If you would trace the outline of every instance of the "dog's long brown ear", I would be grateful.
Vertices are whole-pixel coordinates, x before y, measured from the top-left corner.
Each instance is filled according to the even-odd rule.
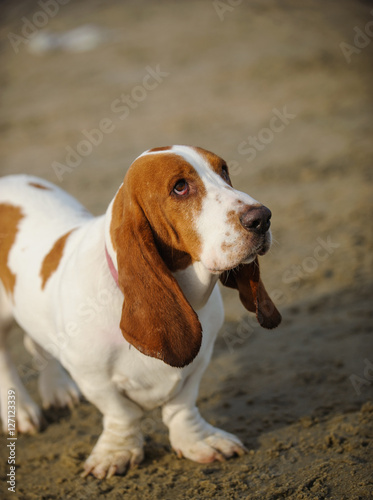
[[[124,295],[120,328],[125,339],[141,352],[149,356],[157,358],[174,367],[182,367],[188,365],[198,354],[202,340],[202,329],[197,316],[164,262],[160,256],[156,247],[151,227],[141,207],[134,197],[122,186],[114,202],[112,215],[111,234],[113,245],[117,253],[118,275],[118,284]]]
[[[247,310],[256,313],[257,320],[261,326],[268,329],[272,329],[276,327],[280,324],[282,317],[267,293],[260,277],[260,272],[258,258],[256,258],[251,264],[244,264],[232,270],[224,272],[220,278],[221,282],[226,286],[232,288],[237,289],[242,303]]]

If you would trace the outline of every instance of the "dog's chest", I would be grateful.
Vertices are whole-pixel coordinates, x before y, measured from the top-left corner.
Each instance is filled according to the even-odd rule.
[[[161,363],[164,366],[159,366],[159,361],[149,358],[149,362],[146,370],[133,370],[131,374],[120,371],[113,376],[113,380],[120,392],[143,408],[149,410],[162,405],[179,392],[184,382],[184,375],[183,370],[173,368]],[[157,365],[156,369],[151,369],[153,364]]]

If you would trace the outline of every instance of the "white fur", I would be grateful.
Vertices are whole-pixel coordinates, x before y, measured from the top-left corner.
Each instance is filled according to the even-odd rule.
[[[124,339],[119,326],[123,297],[109,270],[105,256],[105,243],[112,258],[114,253],[108,232],[111,217],[112,203],[104,216],[94,218],[73,198],[54,185],[30,176],[11,176],[0,179],[0,202],[21,207],[24,217],[20,222],[15,243],[10,251],[8,266],[17,277],[13,298],[7,298],[0,284],[0,370],[1,414],[4,430],[7,426],[6,399],[8,388],[14,388],[17,393],[18,427],[20,431],[33,432],[41,426],[41,411],[27,394],[2,342],[11,313],[30,338],[25,344],[39,364],[41,372],[39,386],[44,408],[53,405],[73,405],[80,396],[75,382],[83,394],[104,414],[104,430],[85,465],[86,474],[91,473],[100,478],[125,471],[128,466],[137,464],[143,457],[143,440],[140,429],[140,420],[144,410],[162,406],[163,420],[169,428],[171,444],[178,454],[200,462],[206,462],[243,453],[244,447],[236,437],[209,425],[201,417],[195,405],[201,378],[210,360],[216,335],[223,323],[223,306],[217,283],[218,275],[210,270],[233,267],[244,255],[238,251],[235,258],[219,251],[224,242],[237,246],[239,236],[227,221],[227,212],[239,209],[238,200],[248,205],[257,203],[254,199],[233,189],[211,170],[205,160],[193,149],[177,145],[172,150],[190,162],[200,175],[207,192],[197,226],[203,245],[201,260],[183,271],[176,272],[175,276],[185,295],[198,315],[203,329],[203,339],[199,354],[191,364],[182,369],[174,368],[157,359],[143,355]],[[42,290],[40,272],[43,260],[59,237],[77,227],[68,238],[60,264]],[[51,189],[43,190],[30,186],[29,182],[37,182]]]
[[[172,146],[172,152],[181,156],[192,165],[198,173],[204,184],[207,195],[203,201],[202,211],[197,222],[197,230],[203,243],[203,247],[201,255],[201,261],[205,268],[213,272],[217,272],[232,268],[242,262],[247,255],[247,245],[242,244],[244,230],[237,232],[227,218],[227,214],[231,211],[239,211],[242,206],[259,205],[257,201],[247,194],[236,190],[230,186],[215,172],[209,166],[207,161],[199,155],[197,151],[185,146]],[[223,243],[230,247],[234,248],[234,252],[221,252]],[[237,248],[241,246],[241,251]]]

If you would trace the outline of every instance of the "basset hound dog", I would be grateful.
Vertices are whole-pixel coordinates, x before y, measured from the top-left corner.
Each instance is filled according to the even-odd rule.
[[[16,393],[16,425],[18,432],[33,433],[41,427],[42,412],[29,396],[6,350],[5,338],[13,317],[26,333],[25,346],[33,356],[33,364],[40,373],[38,384],[43,406],[72,406],[78,402],[81,393],[103,413],[103,431],[85,463],[83,475],[93,474],[99,479],[125,473],[127,468],[139,464],[144,457],[141,419],[144,412],[162,406],[162,419],[168,428],[171,445],[178,455],[203,463],[243,454],[246,448],[236,436],[212,426],[201,417],[196,405],[200,380],[209,362],[217,334],[223,323],[223,306],[218,283],[238,290],[241,301],[248,310],[254,312],[261,326],[271,329],[280,324],[281,316],[268,295],[260,278],[258,256],[264,255],[271,246],[270,210],[248,195],[233,188],[226,163],[218,156],[199,147],[174,146],[151,149],[139,156],[133,163],[104,215],[95,218],[75,199],[53,184],[29,175],[11,175],[0,179],[0,369],[1,413],[4,430],[7,430],[7,399],[9,389]]]

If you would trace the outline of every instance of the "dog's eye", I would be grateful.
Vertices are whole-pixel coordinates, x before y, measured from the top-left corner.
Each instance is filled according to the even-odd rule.
[[[222,170],[221,175],[224,180],[228,183],[230,184],[230,179],[227,165],[224,164],[222,167]]]
[[[173,189],[173,192],[178,195],[180,196],[184,196],[188,194],[189,192],[189,186],[185,179],[180,179],[175,185]]]

